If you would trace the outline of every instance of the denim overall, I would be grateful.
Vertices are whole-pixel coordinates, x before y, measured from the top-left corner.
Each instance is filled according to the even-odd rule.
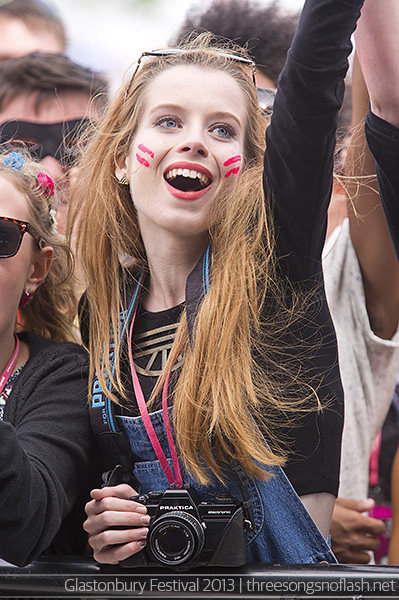
[[[280,467],[267,467],[272,476],[266,481],[248,478],[247,483],[253,506],[255,522],[255,531],[248,532],[247,563],[320,563],[324,561],[335,564],[336,560],[327,543],[299,498],[283,471]],[[141,417],[116,416],[128,440],[136,459],[133,473],[141,484],[141,493],[166,490],[169,486],[168,482],[152,446]],[[202,501],[211,501],[218,493],[229,490],[238,498],[242,500],[239,484],[234,474],[229,475],[226,487],[213,477],[212,483],[206,487],[200,485],[182,468],[183,484],[189,484],[197,490]],[[161,410],[150,414],[153,427],[172,470],[172,462]],[[172,415],[170,411],[170,420],[172,426]]]

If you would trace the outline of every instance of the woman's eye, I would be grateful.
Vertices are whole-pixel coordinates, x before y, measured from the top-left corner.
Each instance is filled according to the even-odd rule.
[[[219,137],[226,138],[231,138],[235,137],[236,133],[232,127],[226,124],[215,124],[211,129],[212,132],[217,134]]]
[[[168,129],[172,129],[178,127],[179,127],[180,124],[178,119],[174,117],[168,116],[166,116],[161,118],[156,121],[155,125],[158,126]]]

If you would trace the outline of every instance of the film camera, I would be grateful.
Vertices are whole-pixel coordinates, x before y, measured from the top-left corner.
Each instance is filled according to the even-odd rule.
[[[242,503],[230,492],[219,494],[209,502],[201,502],[196,491],[191,487],[177,489],[170,488],[163,492],[152,491],[147,494],[134,496],[130,498],[147,506],[148,515],[151,517],[146,546],[143,551],[119,563],[122,567],[154,566],[166,566],[178,570],[186,570],[194,566],[241,566],[246,564],[247,541],[246,536],[246,522]]]

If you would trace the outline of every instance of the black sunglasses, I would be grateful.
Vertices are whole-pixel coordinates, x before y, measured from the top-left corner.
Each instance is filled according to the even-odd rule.
[[[28,222],[6,217],[0,217],[0,258],[7,258],[15,256],[19,250],[21,245],[22,239],[25,233],[29,233],[36,241],[40,249],[42,249],[43,241],[36,229]]]
[[[167,48],[165,49],[159,49],[142,53],[137,62],[136,68],[130,80],[125,93],[125,98],[128,96],[134,79],[141,65],[142,60],[147,57],[168,57],[176,55],[195,53],[197,50],[188,50],[181,48]],[[255,86],[256,86],[255,79],[256,69],[256,65],[254,61],[248,58],[233,54],[221,52],[216,52],[218,56],[240,63],[244,66],[250,68],[252,73],[252,78]]]

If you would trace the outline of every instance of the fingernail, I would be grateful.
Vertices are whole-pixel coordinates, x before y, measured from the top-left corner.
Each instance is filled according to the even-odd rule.
[[[140,540],[136,543],[140,546],[145,546],[146,544],[146,540]]]
[[[135,509],[135,511],[142,514],[146,514],[147,512],[147,510],[145,506],[139,504]]]
[[[141,537],[146,537],[148,533],[148,528],[140,528],[138,531],[138,533],[140,536]]]
[[[145,515],[141,517],[140,520],[142,523],[148,525],[150,521],[150,517],[149,515]]]

